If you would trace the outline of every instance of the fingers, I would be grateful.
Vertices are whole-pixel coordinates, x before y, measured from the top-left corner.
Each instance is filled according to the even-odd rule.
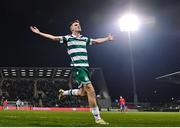
[[[33,32],[34,28],[33,25],[32,27],[31,25],[30,28]]]
[[[39,32],[38,28],[34,26],[30,26],[31,31],[35,33],[38,33]]]
[[[113,37],[113,36],[110,32],[108,35],[109,37]]]
[[[34,26],[30,26],[30,29],[33,30],[33,29],[37,29],[38,28]]]
[[[33,33],[34,30],[32,26],[30,26],[30,29]]]
[[[114,40],[114,36],[110,33],[108,35],[109,40]]]

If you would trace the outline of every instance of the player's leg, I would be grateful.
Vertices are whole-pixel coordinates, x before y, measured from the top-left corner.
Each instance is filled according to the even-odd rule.
[[[121,103],[120,107],[121,113],[123,110],[123,105]]]
[[[75,73],[79,75],[76,75],[76,80],[79,84],[79,87],[85,88],[84,89],[86,93],[88,98],[89,106],[91,109],[93,115],[95,119],[95,122],[99,124],[103,124],[107,125],[109,123],[106,123],[102,118],[101,120],[99,109],[97,105],[96,98],[96,96],[94,88],[91,83],[90,79],[89,70],[86,68],[82,68],[78,69]]]
[[[87,94],[84,88],[82,87],[79,89],[78,96],[86,96]]]
[[[77,87],[81,89],[75,90],[74,90],[71,92],[67,90],[68,91],[64,91],[60,90],[61,94],[66,95],[75,94],[81,96],[85,96],[83,95],[87,94],[89,105],[90,107],[96,122],[96,123],[101,124],[105,124],[105,125],[109,124],[107,123],[102,119],[101,120],[99,109],[97,105],[96,99],[96,95],[93,87],[90,80],[89,75],[89,70],[86,68],[77,68],[73,69],[73,78],[75,79],[79,86]]]
[[[94,88],[91,83],[90,84],[84,85],[84,90],[86,91],[88,99],[89,105],[89,106],[91,109],[91,111],[95,119],[95,122],[98,124],[108,125],[110,123],[105,122],[100,116],[99,108],[97,104],[96,98],[96,94]]]
[[[81,88],[79,89],[72,89],[66,90],[60,89],[59,92],[59,99],[60,99],[64,96],[85,96],[86,94],[85,90],[83,89],[85,88]]]
[[[125,111],[125,105],[123,103],[122,110],[124,113]]]
[[[92,107],[97,107],[96,96],[94,88],[92,85],[93,84],[88,84],[84,86],[84,90],[86,91],[88,99],[89,105],[89,107],[94,108]]]
[[[60,99],[64,96],[70,95],[73,96],[71,95],[80,96],[85,96],[86,94],[85,90],[83,88],[81,83],[83,74],[84,73],[83,69],[79,68],[74,68],[72,71],[72,78],[74,79],[70,79],[72,80],[70,81],[75,80],[79,86],[78,89],[74,89],[66,90],[60,89],[59,92],[59,99]]]

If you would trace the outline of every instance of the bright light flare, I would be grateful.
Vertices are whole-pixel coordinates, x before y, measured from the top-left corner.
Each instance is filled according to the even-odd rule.
[[[119,23],[120,30],[123,31],[129,31],[127,32],[133,31],[137,31],[139,29],[140,25],[140,21],[138,17],[136,15],[132,14],[127,14],[125,15],[120,18],[118,23]]]

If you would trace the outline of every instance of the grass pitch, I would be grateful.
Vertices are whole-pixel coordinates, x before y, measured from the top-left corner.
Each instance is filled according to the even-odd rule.
[[[87,127],[96,127],[100,126],[103,127],[102,125],[98,125],[94,123],[94,120],[91,113],[89,112],[70,112],[48,111],[20,111],[22,110],[16,111],[9,111],[7,110],[3,111],[4,110],[0,111],[0,127],[35,127]],[[159,127],[180,127],[180,112],[128,112],[124,113],[118,112],[101,112],[101,116],[104,117],[102,118],[111,124],[106,127]]]

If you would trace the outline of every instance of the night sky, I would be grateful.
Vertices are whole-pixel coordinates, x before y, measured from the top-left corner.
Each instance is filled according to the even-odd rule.
[[[141,102],[170,102],[172,97],[176,99],[180,96],[180,85],[171,84],[157,81],[154,79],[159,76],[178,71],[180,70],[180,0],[3,0],[0,5],[1,11],[1,18],[0,22],[1,28],[0,67],[9,66],[29,67],[34,66],[36,67],[43,66],[69,67],[70,63],[70,59],[67,54],[65,46],[51,41],[34,34],[29,29],[29,25],[35,25],[43,32],[49,33],[55,35],[64,35],[69,34],[68,22],[76,18],[80,20],[83,31],[82,34],[92,38],[103,37],[112,32],[116,39],[112,42],[109,42],[99,45],[88,46],[89,56],[89,60],[91,67],[98,67],[102,68],[110,95],[113,100],[117,98],[121,95],[126,98],[127,101],[132,102],[133,100],[133,91],[129,49],[127,33],[120,32],[117,22],[120,16],[129,10],[138,15],[144,22],[138,32],[132,33],[132,43],[134,63],[135,70],[138,99]],[[148,19],[153,19],[153,22],[148,22]]]

